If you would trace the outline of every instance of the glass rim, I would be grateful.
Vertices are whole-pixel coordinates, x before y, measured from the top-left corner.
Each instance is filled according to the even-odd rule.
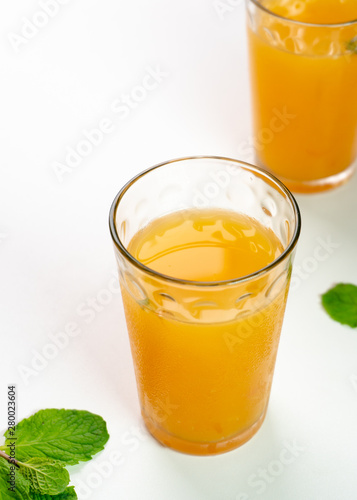
[[[279,19],[303,26],[319,28],[340,28],[349,26],[357,24],[357,18],[352,20],[338,23],[313,23],[291,19],[287,17],[275,13],[260,3],[260,0],[246,0],[246,3],[253,3],[257,7],[263,11]]]
[[[120,190],[115,197],[110,208],[109,219],[109,226],[112,239],[116,247],[119,251],[130,263],[143,272],[166,281],[187,286],[206,287],[234,285],[242,283],[260,277],[276,267],[287,258],[295,248],[301,232],[301,216],[299,207],[294,197],[287,187],[277,178],[272,174],[261,168],[243,161],[221,156],[194,156],[182,157],[162,162],[142,171],[129,180]],[[279,256],[270,263],[262,268],[252,273],[236,278],[232,278],[227,280],[211,281],[187,280],[164,274],[154,270],[137,260],[125,247],[119,236],[115,223],[116,215],[120,202],[125,194],[133,184],[146,175],[159,168],[175,163],[196,160],[217,160],[234,163],[244,168],[249,171],[258,173],[261,176],[267,178],[284,194],[291,204],[295,218],[295,227],[290,241],[287,246]]]

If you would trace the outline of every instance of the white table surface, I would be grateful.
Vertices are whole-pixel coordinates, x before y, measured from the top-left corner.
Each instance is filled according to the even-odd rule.
[[[192,457],[160,447],[148,434],[141,423],[132,364],[120,295],[110,292],[116,284],[114,256],[107,223],[109,207],[118,189],[136,173],[161,161],[186,155],[209,154],[251,159],[243,145],[250,137],[249,95],[243,2],[239,0],[189,0],[171,1],[57,0],[50,17],[43,14],[51,1],[19,0],[0,5],[0,89],[1,155],[0,212],[0,306],[1,310],[0,429],[6,429],[6,384],[17,383],[18,420],[40,409],[55,407],[86,409],[105,417],[111,437],[104,451],[88,464],[72,469],[71,478],[80,499],[171,500],[348,500],[357,498],[357,332],[330,320],[320,307],[320,295],[336,282],[357,282],[356,249],[357,176],[347,185],[330,193],[297,197],[302,213],[303,225],[281,341],[268,415],[262,429],[250,442],[235,451],[215,457]],[[59,162],[64,166],[69,148],[78,148],[86,133],[101,126],[105,131],[87,155],[72,161],[79,164],[59,174]],[[76,332],[62,348],[53,349],[53,340],[72,328]]]

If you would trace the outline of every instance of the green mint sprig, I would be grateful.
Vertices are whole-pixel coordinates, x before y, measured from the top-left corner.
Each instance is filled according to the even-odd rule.
[[[322,305],[332,319],[342,324],[347,325],[353,328],[357,328],[357,286],[352,284],[346,284],[340,283],[335,286],[322,295]]]
[[[9,490],[10,485],[9,484],[10,470],[11,464],[2,458],[0,458],[0,498],[3,500],[31,500],[34,498],[30,496],[30,483],[20,474],[18,469],[16,469],[15,483],[16,485],[14,491]]]
[[[11,464],[6,461],[7,460],[0,459],[0,496],[1,500],[76,500],[77,496],[73,486],[64,488],[64,491],[56,495],[43,494],[33,489],[30,481],[26,479],[24,475],[20,471],[20,469],[16,469],[16,477],[15,481],[16,485],[12,492],[9,488],[8,478],[9,478]]]
[[[109,438],[105,421],[99,416],[86,411],[49,409],[40,411],[17,424],[14,439],[13,432],[6,431],[4,435],[6,439],[5,445],[0,447],[0,498],[6,500],[72,500],[77,498],[74,488],[68,486],[70,479],[66,466],[89,460],[97,453],[102,450]],[[15,479],[15,486],[11,491],[9,482],[11,466]],[[15,465],[10,459],[11,447],[15,445]]]
[[[357,54],[357,37],[355,37],[348,42],[347,42],[346,46],[347,50],[353,53]]]
[[[95,454],[102,450],[109,437],[106,428],[106,423],[101,417],[85,411],[75,410],[66,410],[49,409],[41,410],[32,416],[19,422],[16,427],[16,459],[24,461],[33,457],[45,457],[62,462],[67,465],[74,465],[82,461],[88,461]],[[12,440],[8,430],[5,434],[8,443]],[[10,450],[9,446],[1,447],[0,448],[9,454]]]
[[[64,491],[68,485],[70,480],[70,477],[67,469],[57,462],[46,458],[33,458],[25,462],[18,462],[21,474],[28,480],[34,490],[42,494],[56,495]]]
[[[68,487],[63,492],[58,495],[54,496],[44,495],[40,495],[36,493],[32,493],[31,500],[74,500],[78,498],[76,493],[75,492],[74,487]]]

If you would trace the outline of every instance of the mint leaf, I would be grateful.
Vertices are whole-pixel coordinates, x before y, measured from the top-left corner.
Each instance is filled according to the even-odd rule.
[[[353,39],[349,41],[346,45],[347,50],[357,54],[357,37],[354,37]]]
[[[19,469],[15,468],[15,478],[14,485],[10,484],[10,470],[11,464],[4,459],[0,457],[0,500],[32,500],[32,497],[30,495],[30,483],[19,473]]]
[[[26,461],[32,457],[44,457],[59,461],[68,465],[74,465],[82,461],[88,461],[95,454],[102,450],[109,437],[105,421],[99,416],[86,411],[58,409],[46,409],[38,412],[32,416],[19,422],[16,427],[16,460]],[[9,447],[5,446],[1,448],[9,454]],[[4,437],[11,439],[7,431]]]
[[[350,284],[342,284],[342,283],[335,286],[322,295],[322,305],[331,318],[340,323],[348,325],[353,328],[357,328],[357,286]]]
[[[43,495],[35,493],[31,493],[31,500],[77,500],[78,498],[76,493],[74,489],[74,487],[67,487],[66,490],[58,495],[53,496],[47,495]]]
[[[19,462],[21,474],[30,482],[30,488],[42,494],[55,495],[63,492],[69,483],[70,479],[68,471],[59,463],[53,460],[50,460],[46,458],[33,458],[25,462]]]

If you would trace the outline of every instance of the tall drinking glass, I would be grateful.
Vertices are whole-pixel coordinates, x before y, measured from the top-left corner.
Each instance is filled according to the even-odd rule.
[[[215,454],[230,450],[249,440],[262,425],[267,409],[295,250],[300,231],[299,209],[292,195],[276,178],[254,166],[234,160],[216,157],[190,157],[162,163],[138,175],[123,187],[114,200],[110,213],[110,230],[114,244],[143,420],[151,433],[162,444],[183,452],[200,455]]]
[[[247,0],[247,23],[253,111],[253,140],[255,147],[257,164],[271,171],[293,191],[310,192],[325,190],[346,182],[353,173],[357,155],[357,2],[353,0]]]

